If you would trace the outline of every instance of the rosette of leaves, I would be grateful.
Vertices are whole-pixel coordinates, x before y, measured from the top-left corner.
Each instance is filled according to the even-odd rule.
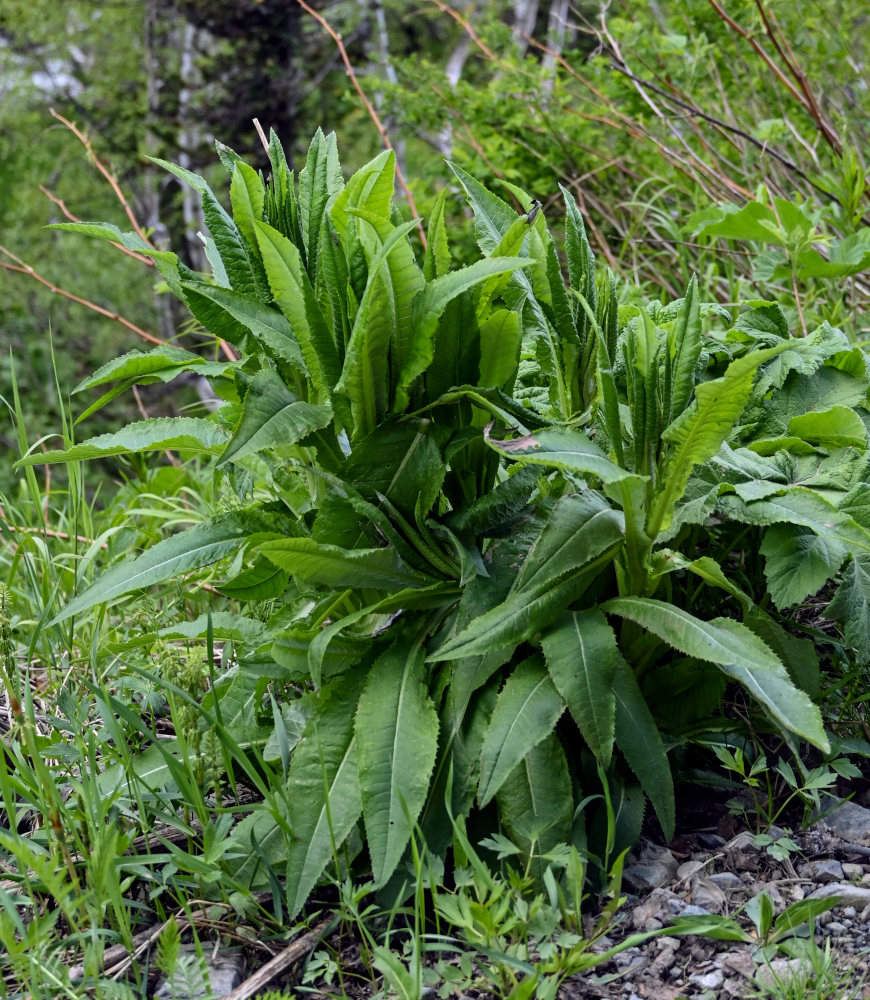
[[[422,256],[393,204],[394,159],[387,151],[344,181],[333,138],[317,133],[297,181],[273,135],[268,180],[222,148],[230,178],[230,215],[201,178],[165,165],[202,195],[211,275],[194,274],[176,258],[110,226],[74,223],[63,227],[148,253],[202,325],[240,350],[241,361],[218,364],[169,346],[124,356],[106,365],[79,388],[112,386],[89,410],[127,385],[196,370],[228,403],[212,419],[148,420],[27,463],[167,449],[215,456],[217,469],[245,485],[239,508],[172,536],[100,576],[56,615],[54,622],[215,563],[232,561],[218,589],[240,602],[274,599],[277,608],[266,623],[225,615],[186,626],[185,636],[228,633],[243,647],[240,663],[206,700],[217,732],[241,745],[262,723],[259,696],[269,679],[288,682],[300,696],[272,707],[264,753],[272,768],[263,803],[237,826],[227,864],[238,884],[256,885],[284,874],[288,909],[295,915],[340,847],[351,859],[364,841],[375,886],[397,879],[416,823],[434,850],[444,849],[457,822],[475,810],[536,856],[586,838],[581,804],[598,772],[619,794],[622,839],[637,834],[645,794],[669,837],[674,827],[673,785],[661,726],[679,683],[708,692],[694,719],[720,711],[725,683],[741,683],[776,728],[828,750],[821,718],[795,669],[789,636],[717,562],[712,515],[821,535],[819,513],[861,535],[857,485],[838,494],[782,471],[805,445],[822,461],[839,445],[777,401],[791,379],[842,373],[866,394],[866,376],[835,330],[800,339],[767,327],[768,306],[705,336],[701,323],[721,322],[721,311],[701,307],[694,278],[683,299],[669,305],[618,309],[613,275],[597,272],[578,209],[565,191],[567,280],[542,213],[532,223],[457,167],[453,170],[473,209],[481,258],[453,270],[441,196],[433,211]],[[728,614],[693,614],[698,592],[722,594]],[[777,516],[799,497],[819,515]],[[855,392],[832,404],[863,421]],[[838,410],[858,455],[856,423]],[[532,203],[525,191],[511,187],[521,206]]]

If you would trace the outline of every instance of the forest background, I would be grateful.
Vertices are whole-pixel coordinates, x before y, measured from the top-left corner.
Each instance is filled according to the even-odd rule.
[[[586,213],[594,250],[651,296],[678,295],[694,269],[710,295],[724,302],[776,294],[799,325],[825,317],[860,338],[866,259],[863,167],[868,104],[863,3],[851,2],[728,3],[727,11],[714,2],[573,4],[565,0],[500,0],[450,7],[439,0],[315,4],[311,11],[290,0],[135,0],[128,2],[0,0],[0,344],[0,395],[8,400],[13,359],[31,438],[57,432],[67,393],[89,372],[123,351],[146,345],[137,331],[64,296],[66,290],[164,341],[204,343],[146,268],[137,269],[107,246],[80,254],[65,235],[43,227],[70,217],[128,224],[123,207],[95,165],[94,156],[114,174],[133,215],[160,245],[174,247],[197,269],[205,265],[197,232],[204,228],[195,194],[148,160],[157,155],[214,179],[216,138],[263,167],[267,160],[251,119],[273,128],[299,159],[316,127],[337,132],[347,171],[367,161],[389,136],[419,213],[425,216],[446,178],[445,157],[489,183],[507,179],[537,194],[549,214],[559,216],[557,181],[569,187]],[[804,225],[746,246],[703,235],[695,212],[766,199],[762,191],[804,199]],[[840,268],[791,267],[809,233],[815,241],[845,240]],[[171,413],[197,404],[196,394],[175,384],[143,390],[148,413]],[[125,394],[89,423],[92,434],[134,417],[136,402]],[[11,423],[0,424],[0,445],[12,448]],[[459,195],[449,201],[457,222],[465,211]],[[12,486],[5,462],[0,487]]]

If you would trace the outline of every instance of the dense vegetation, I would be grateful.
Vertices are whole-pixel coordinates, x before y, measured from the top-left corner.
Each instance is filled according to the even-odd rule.
[[[8,821],[0,836],[9,881],[0,888],[6,995],[145,996],[149,970],[134,962],[126,985],[102,975],[105,946],[162,920],[157,961],[165,973],[195,972],[179,948],[181,929],[243,927],[280,939],[324,908],[356,926],[385,989],[419,997],[424,979],[447,991],[480,980],[496,995],[553,997],[563,977],[599,962],[580,914],[605,904],[594,938],[619,910],[621,860],[645,827],[667,841],[676,831],[674,777],[776,757],[778,782],[811,813],[821,789],[854,774],[867,753],[860,692],[870,654],[870,518],[866,502],[869,365],[861,340],[870,242],[865,225],[860,100],[842,66],[862,63],[848,3],[836,39],[814,8],[741,4],[742,21],[706,4],[688,4],[679,24],[576,23],[554,2],[545,31],[534,33],[536,5],[452,20],[441,10],[425,43],[415,19],[382,23],[382,8],[361,9],[363,50],[382,67],[373,118],[400,114],[410,131],[389,128],[397,148],[339,162],[339,141],[319,129],[294,173],[295,118],[284,145],[272,131],[254,158],[236,155],[229,121],[212,170],[186,144],[180,166],[169,150],[198,115],[183,68],[163,82],[178,104],[177,131],[151,101],[147,128],[117,131],[141,205],[115,189],[116,222],[56,222],[19,257],[47,252],[80,296],[107,301],[129,323],[105,354],[69,361],[75,323],[49,348],[47,315],[10,296],[0,315],[13,352],[2,393],[11,419],[3,433],[21,457],[0,482],[0,655],[10,728],[0,781]],[[182,5],[192,60],[238,58],[245,5]],[[142,81],[155,84],[155,55],[178,39],[151,2],[144,5]],[[127,23],[128,8],[83,25],[88,46]],[[25,75],[29,65],[7,1],[0,23]],[[356,104],[327,112],[371,144]],[[449,938],[439,958],[424,959],[434,921]],[[794,62],[813,30],[812,77]],[[17,220],[12,234],[34,229],[31,194]],[[156,344],[122,350],[133,324]],[[88,206],[92,181],[82,168],[75,196]],[[427,143],[450,155],[449,169],[424,154]],[[220,905],[220,916],[200,916],[193,899]],[[168,157],[133,166],[139,147]],[[264,25],[250,59],[274,43]],[[433,93],[445,128],[431,135]],[[678,126],[656,103],[688,112]],[[39,46],[51,46],[52,5]],[[74,975],[59,942],[83,963]],[[434,62],[446,39],[452,61]]]

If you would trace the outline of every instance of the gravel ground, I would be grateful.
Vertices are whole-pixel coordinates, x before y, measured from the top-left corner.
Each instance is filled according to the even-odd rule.
[[[829,993],[815,994],[812,975],[805,985],[786,994],[790,997],[870,998],[870,809],[848,803],[802,834],[792,836],[799,849],[782,860],[773,859],[746,831],[728,839],[709,833],[683,837],[669,849],[644,841],[627,862],[623,886],[629,896],[619,922],[597,946],[603,951],[629,934],[664,929],[679,915],[732,914],[762,890],[770,896],[777,916],[791,904],[807,898],[841,897],[839,905],[815,918],[813,933],[821,949],[829,946],[838,987]],[[808,966],[780,955],[765,963],[751,943],[713,940],[702,936],[671,936],[664,934],[625,951],[592,972],[567,981],[560,993],[562,1000],[726,1000],[756,996],[775,977],[785,980],[807,974]],[[745,930],[753,929],[748,917],[736,914]],[[774,828],[770,831],[776,839],[784,833]]]

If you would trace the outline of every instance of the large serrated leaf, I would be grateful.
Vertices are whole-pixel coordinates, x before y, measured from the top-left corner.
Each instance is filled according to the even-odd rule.
[[[290,818],[292,834],[287,852],[287,875],[286,888],[289,914],[294,917],[302,907],[325,867],[353,828],[362,811],[359,783],[356,742],[354,734],[354,714],[358,702],[361,678],[343,678],[325,692],[317,710],[306,726],[303,737],[292,754],[286,785],[290,795]]]
[[[300,400],[288,391],[282,379],[271,370],[263,370],[253,379],[245,398],[242,416],[236,432],[224,451],[218,464],[238,460],[246,455],[270,448],[292,445],[314,431],[326,427],[332,419],[332,409],[326,405],[314,405]]]
[[[227,442],[227,432],[213,421],[203,418],[181,417],[177,418],[155,418],[131,423],[117,432],[97,436],[67,449],[33,453],[19,460],[15,467],[76,461],[126,454],[169,450],[212,455],[220,454]]]
[[[668,335],[668,350],[672,382],[669,388],[669,407],[663,418],[666,426],[683,412],[691,397],[694,386],[695,369],[700,356],[702,344],[699,301],[696,278],[694,274],[690,281],[678,315]]]
[[[142,554],[120,563],[101,575],[93,584],[67,604],[52,620],[49,625],[58,623],[101,603],[106,603],[133,591],[164,582],[179,574],[208,565],[238,551],[240,546],[255,532],[275,530],[275,522],[258,508],[221,514],[212,519],[157,543]]]
[[[581,430],[564,428],[551,428],[508,440],[494,440],[488,431],[484,434],[488,445],[500,454],[522,464],[535,464],[595,476],[607,484],[635,477],[632,473],[611,462],[600,448],[591,441]]]
[[[623,514],[609,507],[603,499],[590,490],[580,494],[569,494],[558,501],[520,568],[511,592],[532,592],[549,586],[577,570],[622,538],[624,527]]]
[[[147,352],[133,350],[109,361],[83,380],[74,388],[73,393],[78,393],[90,388],[118,380],[131,380],[138,384],[147,384],[153,381],[170,381],[183,372],[192,370],[207,376],[223,376],[237,367],[238,362],[210,362],[191,352],[166,344]]]
[[[337,546],[317,542],[309,538],[281,538],[258,543],[257,550],[275,564],[293,576],[338,588],[350,587],[389,590],[407,587],[421,587],[433,582],[409,569],[392,548],[357,549],[347,550]]]
[[[533,851],[538,858],[556,846],[570,842],[573,816],[573,798],[568,767],[564,751],[556,734],[551,732],[533,748],[502,785],[497,798],[501,820],[515,842],[527,852]],[[543,875],[547,862],[542,859],[534,862],[533,869],[538,879]]]
[[[230,216],[221,205],[205,180],[187,169],[155,157],[149,157],[152,161],[172,173],[199,193],[202,200],[203,216],[219,255],[218,265],[222,265],[232,288],[241,293],[261,297],[264,291],[257,279],[252,261],[240,231]],[[215,267],[215,278],[220,281],[224,276]]]
[[[580,596],[622,545],[624,527],[621,513],[608,508],[590,492],[589,496],[570,496],[562,498],[526,557],[511,592],[506,600],[471,622],[457,635],[450,639],[432,654],[431,659],[458,659],[482,654],[515,645],[549,624],[558,613]]]
[[[767,645],[744,625],[731,619],[721,618],[704,621],[666,602],[646,598],[626,597],[612,599],[601,606],[603,610],[627,618],[656,635],[670,646],[688,655],[717,664],[724,673],[741,683],[770,713],[780,724],[827,752],[829,747],[819,711],[805,694],[793,685],[783,664]]]
[[[654,540],[660,531],[669,526],[675,504],[682,496],[693,468],[714,456],[733,429],[750,398],[755,373],[760,366],[787,348],[788,341],[775,347],[752,352],[733,361],[721,378],[699,384],[695,389],[695,400],[662,432],[662,437],[671,447],[670,456],[647,518],[647,532]]]
[[[539,658],[533,657],[516,667],[501,691],[484,737],[481,755],[481,772],[478,796],[479,806],[484,807],[494,797],[510,774],[534,746],[550,734],[564,710],[565,705]]]
[[[298,249],[290,240],[272,227],[262,222],[255,222],[255,229],[270,288],[275,301],[288,321],[320,399],[328,399],[339,377],[339,363],[338,352],[330,330],[324,319]]]
[[[844,622],[844,632],[847,643],[857,651],[862,662],[870,661],[870,556],[866,553],[856,553],[846,568],[836,594],[828,607],[828,614],[833,620]]]
[[[867,442],[867,430],[857,412],[849,406],[836,405],[826,410],[810,412],[792,417],[788,424],[788,433],[814,445],[832,448],[845,448],[849,447],[866,448]]]
[[[644,699],[630,666],[622,659],[614,671],[612,684],[615,702],[615,743],[640,782],[642,788],[652,804],[668,841],[674,836],[675,812],[673,781],[664,744],[651,712]]]
[[[359,778],[368,845],[376,887],[384,885],[395,870],[408,843],[413,826],[425,802],[437,750],[438,716],[424,684],[425,671],[423,647],[398,640],[373,666],[360,697],[355,726],[359,758]]]
[[[444,219],[444,211],[448,192],[444,187],[438,196],[428,218],[427,231],[427,244],[424,260],[423,270],[426,281],[430,282],[436,278],[446,274],[449,270],[451,258]]]
[[[615,702],[612,687],[613,676],[622,661],[614,633],[599,608],[564,614],[543,636],[542,644],[550,676],[592,751],[604,767],[609,766],[614,737]]]
[[[830,578],[835,575],[847,556],[847,549],[838,540],[827,535],[816,534],[808,529],[798,525],[779,524],[770,526],[766,532],[759,551],[765,559],[765,573],[771,598],[778,609],[789,607],[818,592]]]
[[[258,174],[247,164],[240,160],[235,165],[232,176],[230,194],[234,220],[245,239],[252,253],[257,253],[257,243],[254,222],[263,220],[265,197],[265,188]]]
[[[503,257],[494,257],[478,261],[462,269],[443,275],[427,283],[414,300],[413,309],[413,327],[396,388],[395,409],[400,411],[407,405],[409,388],[416,378],[423,373],[434,358],[434,334],[439,320],[447,306],[452,300],[495,275],[509,275],[519,268],[529,266],[531,261],[525,258]]]
[[[203,283],[182,282],[181,287],[188,296],[195,295],[207,300],[230,317],[232,321],[252,334],[257,341],[279,359],[288,362],[301,373],[307,372],[299,344],[295,338],[291,325],[282,313],[250,296],[243,295],[230,289]]]

